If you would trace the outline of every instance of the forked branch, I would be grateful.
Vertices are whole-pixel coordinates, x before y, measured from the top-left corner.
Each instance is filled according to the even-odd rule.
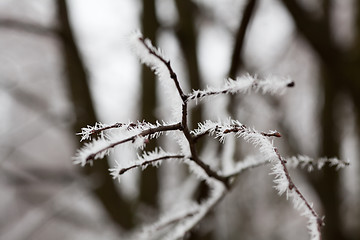
[[[182,150],[181,153],[168,153],[159,148],[150,153],[146,152],[135,161],[126,163],[121,162],[109,171],[114,178],[118,178],[125,173],[134,168],[145,168],[150,165],[159,166],[163,161],[174,160],[187,164],[192,172],[201,179],[206,181],[212,189],[212,193],[208,199],[201,204],[179,214],[175,214],[166,219],[154,224],[150,231],[159,231],[170,225],[176,225],[172,230],[172,238],[181,237],[205,216],[207,212],[217,204],[234,183],[233,179],[239,175],[243,170],[267,163],[272,165],[271,173],[275,175],[274,182],[279,195],[286,193],[287,198],[291,198],[295,208],[302,211],[308,220],[308,227],[312,240],[321,240],[321,227],[324,221],[318,215],[310,203],[303,195],[290,176],[286,165],[286,161],[280,154],[278,150],[273,144],[272,139],[282,137],[278,131],[261,132],[248,127],[236,120],[229,119],[224,122],[215,122],[208,120],[198,124],[198,128],[191,131],[188,125],[188,100],[199,100],[221,94],[229,94],[246,93],[251,91],[274,94],[281,93],[286,89],[294,86],[294,82],[290,79],[275,79],[271,77],[260,80],[255,76],[246,75],[235,80],[228,79],[222,88],[209,88],[205,90],[195,90],[191,93],[185,95],[178,78],[169,61],[163,55],[160,50],[152,46],[150,41],[137,32],[132,36],[134,49],[142,62],[152,68],[162,81],[169,82],[169,77],[174,84],[181,99],[181,116],[172,124],[161,123],[152,124],[145,122],[141,122],[125,124],[119,123],[111,125],[97,124],[93,127],[89,126],[81,130],[82,140],[89,139],[95,135],[101,136],[81,148],[75,157],[74,162],[84,165],[109,153],[111,149],[119,145],[130,142],[137,148],[141,148],[152,138],[158,138],[162,133],[176,131],[182,140],[177,139]],[[261,154],[261,158],[253,159],[247,159],[234,165],[234,169],[223,174],[220,170],[215,170],[200,158],[196,148],[198,140],[207,135],[212,135],[224,144],[226,136],[232,134],[258,147]],[[331,158],[329,163],[339,168],[346,166],[346,162],[342,162]],[[301,157],[293,160],[301,163]],[[302,164],[307,164],[311,161],[304,160]]]

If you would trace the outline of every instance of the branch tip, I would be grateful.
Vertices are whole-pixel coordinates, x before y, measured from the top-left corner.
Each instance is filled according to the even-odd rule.
[[[292,81],[286,85],[288,86],[286,87],[294,87],[295,86],[295,82],[293,81]]]

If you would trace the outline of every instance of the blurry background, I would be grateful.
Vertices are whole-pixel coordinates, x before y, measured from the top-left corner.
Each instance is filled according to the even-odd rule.
[[[188,179],[186,170],[179,165],[167,164],[158,169],[150,168],[143,173],[136,171],[124,176],[120,184],[111,179],[107,170],[114,160],[135,158],[134,153],[123,147],[109,159],[96,161],[93,167],[83,169],[72,165],[72,157],[79,146],[79,137],[75,135],[81,128],[99,121],[106,123],[134,121],[144,119],[153,123],[157,119],[168,119],[171,106],[149,70],[141,66],[128,47],[127,37],[134,29],[141,29],[145,36],[161,47],[170,59],[186,90],[222,85],[225,78],[237,76],[247,72],[261,76],[270,75],[291,76],[296,82],[295,87],[282,96],[263,96],[256,94],[232,97],[217,97],[196,107],[192,113],[193,124],[203,119],[215,120],[230,116],[249,126],[262,130],[276,129],[284,136],[276,142],[283,156],[302,154],[312,157],[335,156],[350,161],[350,167],[340,171],[328,168],[310,173],[298,168],[290,173],[320,214],[325,216],[324,240],[360,239],[359,145],[360,115],[360,3],[355,0],[211,0],[120,0],[74,0],[70,1],[60,0],[0,0],[0,11],[0,239],[9,240],[34,239],[123,239],[142,224],[155,221],[158,215],[189,196],[199,201],[206,195],[206,188],[194,180]],[[188,235],[186,239],[308,239],[305,221],[283,197],[277,197],[267,165],[245,172],[240,178],[238,184],[212,212]],[[201,144],[205,153],[226,154],[226,149],[217,149],[215,140]],[[239,141],[235,157],[240,160],[247,154],[249,146]],[[167,146],[164,141],[159,144],[176,150],[175,144]]]

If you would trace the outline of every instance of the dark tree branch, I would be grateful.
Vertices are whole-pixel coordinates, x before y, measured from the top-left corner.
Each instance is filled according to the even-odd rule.
[[[121,175],[132,169],[140,167],[145,167],[152,164],[157,162],[159,161],[175,159],[181,159],[186,157],[183,155],[167,155],[169,156],[165,156],[157,158],[150,160],[142,162],[144,163],[139,164],[135,164],[125,168],[123,168],[119,171],[119,175]]]
[[[25,22],[20,20],[14,19],[6,19],[2,18],[4,19],[0,19],[0,28],[7,29],[15,30],[24,32],[36,35],[37,36],[56,37],[58,33],[58,30],[54,28],[50,28],[45,26],[42,26],[39,24],[29,22]]]
[[[242,64],[241,56],[243,51],[244,41],[248,27],[255,12],[256,4],[257,4],[257,0],[248,0],[247,4],[244,11],[236,36],[234,49],[232,53],[231,63],[228,75],[231,79],[236,77],[238,71]]]
[[[171,62],[166,60],[162,57],[150,47],[147,43],[144,38],[139,38],[139,39],[147,49],[151,55],[152,55],[161,61],[167,68],[169,72],[170,77],[173,81],[180,96],[183,102],[185,102],[187,98],[188,97],[184,94],[179,82],[176,74],[172,68],[170,63]]]
[[[331,32],[330,26],[326,19],[316,19],[309,13],[295,0],[281,0],[285,6],[291,14],[298,29],[303,35],[317,53],[323,63],[330,67],[335,67],[337,70],[339,62],[343,61],[343,53],[339,48],[334,41],[333,36]]]

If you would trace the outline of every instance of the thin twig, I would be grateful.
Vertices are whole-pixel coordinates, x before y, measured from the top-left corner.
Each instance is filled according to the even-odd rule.
[[[101,149],[96,152],[91,154],[86,158],[86,162],[88,162],[95,159],[96,155],[115,147],[116,146],[130,141],[134,141],[137,137],[143,137],[159,132],[170,131],[177,130],[181,130],[182,128],[181,123],[177,123],[177,124],[161,126],[153,128],[150,128],[143,131],[136,135],[134,135],[128,138],[118,141],[107,146]]]
[[[143,167],[149,165],[158,161],[164,160],[175,159],[180,159],[186,157],[183,155],[168,155],[170,156],[165,156],[150,160],[145,161],[139,164],[135,164],[133,165],[119,170],[119,175],[121,175],[130,170],[134,168],[141,167]]]
[[[178,92],[183,102],[182,107],[182,122],[181,120],[182,129],[180,129],[184,134],[189,144],[191,155],[190,159],[202,168],[209,176],[214,178],[224,183],[224,184],[228,189],[230,186],[229,178],[227,178],[218,174],[210,168],[210,166],[203,162],[199,157],[196,148],[195,142],[188,126],[188,109],[187,100],[188,96],[184,94],[184,93],[180,85],[176,74],[173,70],[171,66],[170,61],[166,61],[165,59],[152,49],[152,47],[148,45],[146,41],[143,37],[139,37],[139,39],[143,44],[149,52],[152,55],[161,61],[167,68],[169,72],[171,78],[174,82],[176,86]]]
[[[144,38],[140,37],[139,38],[139,39],[147,49],[151,55],[152,55],[159,59],[167,68],[169,72],[170,76],[170,77],[174,82],[178,92],[179,92],[180,96],[183,101],[186,101],[187,96],[184,94],[179,82],[176,74],[173,70],[171,66],[170,60],[168,61],[166,60],[158,54],[149,46],[147,44]]]
[[[324,226],[324,222],[322,218],[320,218],[314,209],[311,205],[306,199],[295,184],[290,176],[290,175],[286,166],[286,160],[284,160],[278,151],[277,148],[274,148],[274,150],[283,168],[286,178],[289,183],[288,190],[292,191],[293,190],[304,203],[313,216],[314,217],[318,220],[316,221],[317,225],[317,229],[319,233],[320,238],[321,240],[321,227]]]
[[[142,124],[140,123],[131,123],[127,124],[123,123],[114,123],[114,124],[98,128],[95,128],[89,131],[89,136],[97,135],[98,134],[102,132],[107,130],[116,128],[120,128],[127,125],[127,129],[130,130],[137,127],[138,126]],[[82,135],[83,133],[81,132],[79,133],[76,134],[78,135]]]

